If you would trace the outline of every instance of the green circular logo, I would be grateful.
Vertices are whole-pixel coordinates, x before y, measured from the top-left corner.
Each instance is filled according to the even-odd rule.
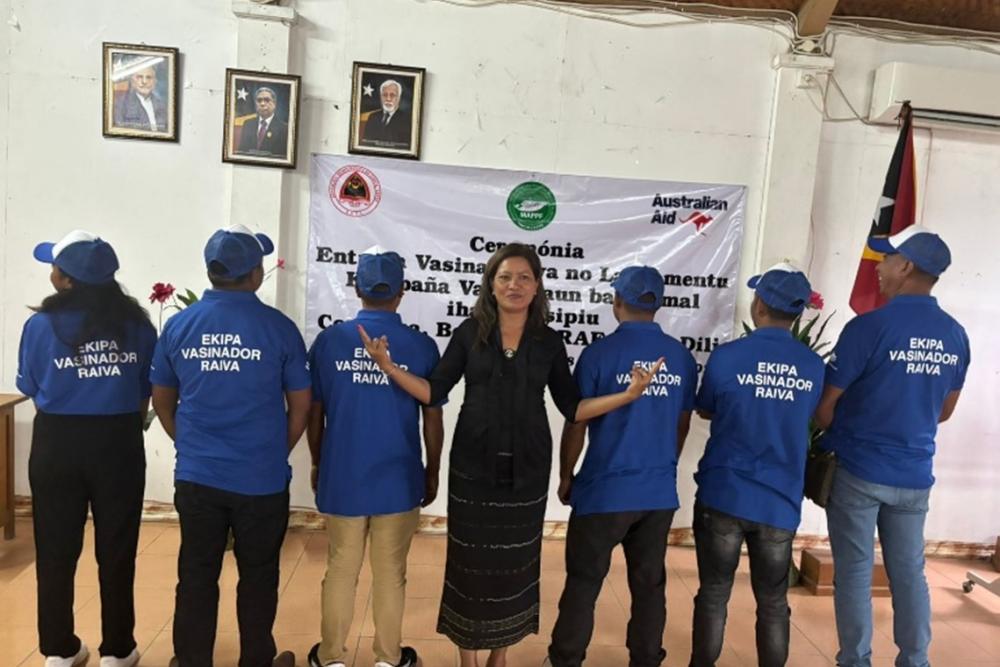
[[[510,218],[519,228],[530,231],[537,231],[549,225],[556,215],[556,200],[554,195],[548,187],[540,182],[528,181],[516,186],[508,196],[506,208]]]

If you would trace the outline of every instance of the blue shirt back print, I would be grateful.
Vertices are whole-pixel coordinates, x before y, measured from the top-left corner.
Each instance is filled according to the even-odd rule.
[[[710,508],[739,518],[793,531],[797,529],[800,519],[810,420],[819,402],[823,385],[823,362],[819,356],[793,337],[787,329],[766,327],[754,330],[750,335],[718,347],[709,358],[697,397],[697,409],[712,414],[710,436],[696,474],[698,500]]]
[[[387,335],[393,362],[417,376],[427,377],[440,359],[437,346],[429,336],[408,327],[396,313],[362,309],[355,319],[333,325],[319,334],[310,351],[310,367],[313,380],[313,400],[323,404],[326,421],[323,438],[316,500],[318,509],[325,514],[348,516],[366,516],[404,512],[419,506],[424,495],[424,468],[422,462],[420,428],[420,404],[385,375],[365,351],[357,328],[360,323],[372,337]]]
[[[586,398],[623,391],[630,385],[632,368],[637,362],[649,368],[661,355],[666,361],[639,399],[589,422],[589,442],[582,467],[573,484],[570,500],[575,514],[672,509],[680,506],[676,491],[677,427],[681,413],[692,409],[697,381],[697,365],[692,355],[683,344],[663,332],[656,322],[623,322],[612,334],[586,347],[577,364],[575,373],[581,396]]]
[[[289,481],[287,421],[284,392],[306,389],[311,385],[303,339],[294,323],[279,311],[260,302],[252,292],[207,290],[201,300],[169,319],[156,349],[151,375],[152,384],[178,388],[180,401],[176,418],[176,479],[249,495],[264,495],[283,492]]]
[[[65,341],[72,341],[83,324],[84,314],[81,310],[56,313],[36,313],[28,319],[24,326],[20,343],[18,372],[15,384],[20,392],[33,398],[37,409],[51,414],[104,415],[138,412],[142,401],[149,397],[151,389],[149,379],[150,365],[156,340],[156,331],[150,323],[137,323],[127,326],[127,335],[120,341],[104,337],[85,342],[74,349]]]
[[[947,394],[963,387],[971,355],[968,337],[962,326],[943,310],[932,296],[902,295],[894,298],[883,307],[855,318],[845,326],[827,366],[826,383],[844,390],[836,406],[833,422],[824,439],[824,447],[835,451],[841,464],[852,474],[869,482],[897,487],[923,489],[933,486],[932,461],[939,417]]]

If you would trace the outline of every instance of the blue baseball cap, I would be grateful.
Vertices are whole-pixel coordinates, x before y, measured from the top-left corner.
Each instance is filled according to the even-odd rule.
[[[655,311],[663,304],[664,280],[662,275],[657,269],[647,266],[630,266],[621,271],[611,284],[618,294],[626,304],[646,311]],[[645,302],[641,301],[641,296],[652,295],[653,300]]]
[[[394,297],[400,293],[403,283],[405,261],[400,255],[392,251],[383,251],[376,246],[365,251],[360,255],[357,267],[356,282],[359,291],[365,298],[378,300]]]
[[[271,254],[274,250],[274,245],[270,238],[262,233],[255,233],[243,225],[233,225],[227,228],[216,231],[209,239],[204,250],[204,257],[207,267],[214,261],[223,267],[223,271],[213,271],[213,274],[222,278],[237,278],[247,274],[262,263],[264,256]]]
[[[74,230],[57,242],[44,242],[37,245],[33,252],[34,258],[41,262],[55,265],[65,274],[77,282],[96,285],[107,284],[114,281],[114,275],[119,267],[118,259],[111,245],[92,233],[81,230]]]
[[[901,254],[924,272],[934,276],[939,276],[947,269],[951,262],[951,254],[947,245],[938,235],[919,225],[911,225],[894,235],[887,237],[869,237],[868,242],[869,248],[877,252],[888,254]]]
[[[782,312],[796,315],[801,314],[809,302],[812,295],[812,288],[804,273],[788,263],[783,262],[773,266],[763,273],[750,278],[747,284],[765,304]]]

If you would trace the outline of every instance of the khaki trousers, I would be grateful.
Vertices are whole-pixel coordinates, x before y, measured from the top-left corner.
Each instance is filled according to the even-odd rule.
[[[357,585],[367,542],[371,543],[369,556],[373,580],[372,606],[375,631],[373,647],[376,660],[396,665],[401,659],[401,637],[405,598],[407,555],[419,521],[419,507],[407,512],[365,517],[326,516],[328,539],[328,562],[322,588],[322,640],[318,654],[321,663],[346,662],[348,658],[346,639],[352,623]]]

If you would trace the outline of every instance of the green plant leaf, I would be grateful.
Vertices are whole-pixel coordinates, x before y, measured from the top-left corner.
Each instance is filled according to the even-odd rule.
[[[820,317],[818,313],[810,320],[807,323],[802,329],[800,334],[803,340],[808,340],[809,334]]]
[[[182,302],[185,306],[189,306],[198,301],[199,299],[195,293],[189,289],[187,289],[184,294],[177,294],[177,299]]]
[[[821,339],[824,333],[826,328],[836,311],[829,314],[822,323],[819,330],[816,335],[816,339],[817,341]]]

